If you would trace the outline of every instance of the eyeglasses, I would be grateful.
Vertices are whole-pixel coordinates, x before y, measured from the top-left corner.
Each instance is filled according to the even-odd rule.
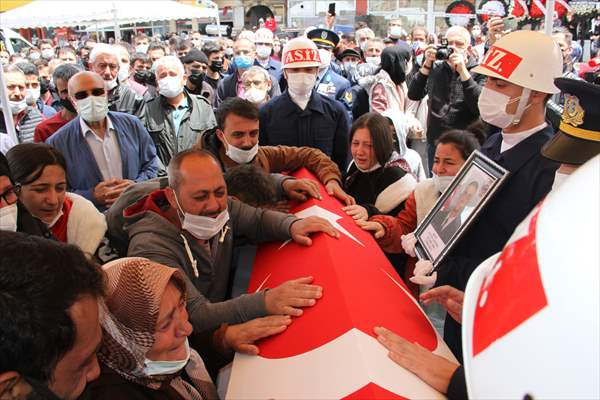
[[[15,203],[18,199],[17,195],[13,186],[12,186],[7,189],[1,194],[0,195],[0,199],[4,199],[7,205],[11,205]]]
[[[259,86],[265,83],[265,81],[259,80],[248,80],[243,82],[243,86],[247,88],[251,87],[252,86]]]
[[[105,95],[106,92],[104,88],[94,88],[88,91],[84,91],[76,92],[73,97],[77,100],[82,100],[86,98],[91,94],[92,96],[96,96],[96,97]]]

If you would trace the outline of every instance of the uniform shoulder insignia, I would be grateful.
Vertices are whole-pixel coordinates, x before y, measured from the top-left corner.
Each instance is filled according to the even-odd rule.
[[[579,100],[576,96],[570,95],[566,95],[565,100],[564,108],[562,118],[563,122],[576,126],[583,124],[584,120],[584,116],[585,112],[581,105],[580,106]]]
[[[352,103],[353,99],[353,95],[351,90],[347,90],[344,94],[344,99],[345,99],[347,103]]]

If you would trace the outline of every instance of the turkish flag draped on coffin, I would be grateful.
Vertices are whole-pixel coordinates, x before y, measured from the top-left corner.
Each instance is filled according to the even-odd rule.
[[[315,306],[304,309],[304,314],[293,322],[282,334],[265,339],[259,343],[260,356],[236,355],[227,392],[227,398],[304,398],[371,398],[442,398],[444,397],[412,374],[390,360],[385,349],[377,342],[372,328],[383,326],[435,353],[454,360],[450,352],[370,234],[362,230],[342,210],[343,205],[320,185],[321,200],[312,199],[294,207],[291,212],[300,217],[315,215],[328,219],[340,233],[340,238],[336,239],[321,233],[312,236],[313,244],[307,248],[292,242],[266,244],[259,248],[253,267],[249,288],[250,292],[276,286],[288,280],[306,276],[314,276],[314,283],[323,287],[323,296]],[[293,174],[298,178],[316,179],[305,169]]]

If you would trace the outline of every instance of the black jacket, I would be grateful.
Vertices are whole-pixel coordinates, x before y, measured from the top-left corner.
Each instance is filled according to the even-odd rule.
[[[45,223],[40,220],[29,213],[23,205],[19,201],[17,204],[18,209],[17,220],[17,232],[25,233],[31,235],[43,237],[49,239],[56,240],[55,238]]]
[[[218,82],[215,107],[217,107],[226,99],[232,97],[237,97],[237,73],[235,72],[231,74],[226,76]],[[269,74],[272,84],[272,89],[268,92],[269,98],[273,98],[280,95],[281,93],[279,85],[279,81],[272,75]]]
[[[347,113],[342,104],[338,101],[319,94],[314,89],[305,110],[301,110],[292,100],[286,90],[282,95],[272,99],[260,108],[260,143],[264,146],[271,145],[306,146],[320,149],[336,163],[341,171],[345,171],[349,158],[349,143],[348,138],[350,127]]]
[[[111,111],[123,112],[137,117],[143,120],[145,112],[145,102],[144,98],[140,96],[132,89],[124,85],[119,84],[117,87],[110,91],[108,95],[109,109]]]
[[[419,72],[415,74],[414,79],[408,81],[408,97],[412,100],[419,101],[429,94],[429,112],[427,118],[427,142],[433,145],[443,132],[452,129],[464,129],[479,117],[478,100],[482,86],[485,81],[486,77],[479,74],[473,74],[469,80],[462,82],[459,75],[451,69],[447,62],[435,62],[428,76],[424,75]],[[477,65],[470,61],[466,66],[470,70]]]
[[[162,164],[160,169],[164,170],[173,156],[179,152],[193,147],[204,133],[216,126],[216,120],[211,106],[204,97],[197,95],[189,95],[185,90],[184,93],[189,107],[182,119],[179,129],[176,135],[173,119],[171,115],[173,108],[169,104],[164,96],[158,96],[148,102],[146,106],[144,123],[156,147],[157,156]]]
[[[540,149],[552,136],[553,130],[549,126],[524,140],[505,152],[500,153],[502,138],[500,132],[488,138],[481,149],[484,154],[508,170],[510,174],[502,186],[481,212],[439,266],[437,285],[447,284],[464,291],[470,275],[479,264],[502,249],[518,225],[545,196],[551,190],[555,172],[559,164],[543,157]],[[444,329],[446,342],[460,361],[462,357],[460,334],[460,325],[447,316]]]

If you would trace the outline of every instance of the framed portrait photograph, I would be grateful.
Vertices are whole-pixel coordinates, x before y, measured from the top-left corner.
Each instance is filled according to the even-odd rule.
[[[478,151],[474,151],[445,191],[441,195],[435,205],[415,231],[416,242],[415,251],[419,259],[425,259],[431,261],[435,269],[469,226],[504,182],[509,172]]]

